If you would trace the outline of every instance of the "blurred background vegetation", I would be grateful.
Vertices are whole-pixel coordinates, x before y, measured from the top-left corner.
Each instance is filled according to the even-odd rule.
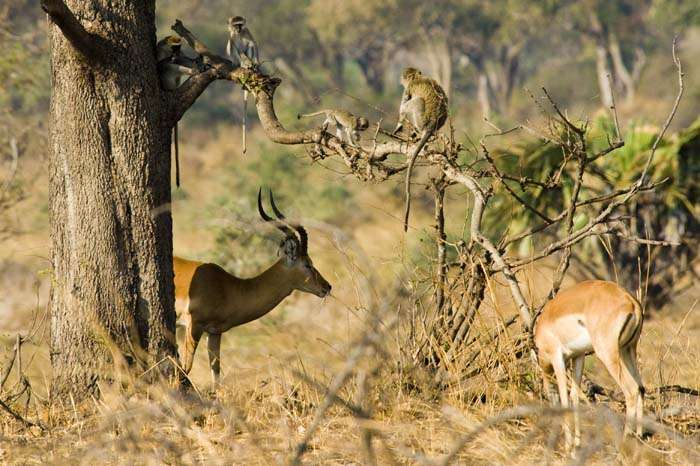
[[[404,66],[415,66],[438,80],[448,92],[455,139],[471,149],[486,135],[521,125],[524,129],[485,139],[500,171],[544,180],[561,166],[562,150],[539,136],[550,129],[540,96],[543,85],[574,122],[588,121],[587,143],[594,151],[606,146],[616,129],[609,112],[608,74],[611,78],[625,147],[597,160],[593,179],[586,179],[581,200],[611,192],[637,179],[678,90],[670,43],[677,34],[685,75],[685,92],[680,108],[653,161],[652,180],[668,179],[656,192],[639,195],[624,213],[639,236],[682,242],[677,248],[642,247],[613,237],[587,239],[574,248],[568,282],[596,276],[620,281],[634,293],[647,284],[648,315],[640,350],[645,385],[656,387],[674,383],[696,385],[700,379],[698,255],[700,239],[700,3],[695,0],[277,0],[157,0],[157,39],[172,33],[169,27],[178,17],[216,52],[225,52],[227,16],[244,15],[258,42],[265,70],[282,78],[274,106],[285,127],[300,128],[317,123],[295,117],[325,107],[342,107],[391,129],[395,125],[400,94],[399,75]],[[274,260],[279,234],[259,221],[255,205],[258,186],[271,187],[281,211],[308,227],[310,257],[333,286],[333,296],[323,301],[296,292],[265,318],[223,335],[223,375],[230,383],[217,400],[243,414],[253,428],[248,457],[241,452],[239,424],[207,415],[172,429],[161,419],[145,421],[131,414],[158,411],[114,401],[126,413],[116,425],[107,410],[104,436],[91,436],[70,409],[64,424],[73,426],[69,437],[52,430],[49,445],[29,436],[0,451],[0,462],[30,451],[43,463],[61,463],[70,458],[125,458],[125,450],[114,444],[115,424],[125,437],[157,439],[136,448],[154,454],[154,463],[196,461],[190,437],[169,461],[157,456],[160,448],[175,448],[177,436],[204,426],[202,457],[247,464],[271,464],[258,453],[258,436],[285,453],[309,424],[323,397],[300,382],[297,372],[328,382],[340,370],[362,324],[382,305],[400,317],[396,331],[387,332],[385,342],[395,344],[389,357],[382,351],[367,363],[369,405],[405,451],[435,450],[440,453],[470,426],[441,405],[457,406],[470,422],[533,400],[529,362],[517,358],[518,340],[506,323],[513,302],[497,276],[489,283],[458,369],[495,368],[435,392],[431,380],[403,365],[417,354],[408,343],[424,330],[434,284],[436,245],[429,171],[422,166],[414,175],[412,222],[408,235],[402,229],[403,177],[366,183],[351,176],[341,160],[312,160],[303,149],[270,143],[258,124],[253,105],[248,105],[248,152],[241,154],[242,91],[227,81],[212,84],[179,124],[182,188],[173,189],[174,252],[184,257],[214,262],[243,277],[255,274]],[[49,128],[47,122],[51,86],[46,19],[35,0],[0,0],[0,368],[11,354],[14,333],[41,327],[50,284],[47,147]],[[532,437],[525,422],[506,423],[466,453],[461,462],[536,464],[550,453],[552,418],[542,418]],[[520,206],[499,185],[488,209],[483,228],[494,239],[542,222]],[[330,427],[308,453],[316,464],[362,462],[357,454],[335,455],[356,446],[348,439],[356,420],[339,408]],[[467,241],[470,197],[461,186],[452,186],[445,199],[447,242]],[[677,399],[660,394],[646,405],[662,420],[677,416],[675,428],[698,437],[698,400],[686,401],[693,414],[686,416]],[[45,324],[25,359],[27,376],[42,395],[51,377]],[[550,289],[552,263],[524,268],[518,276],[528,299],[542,299]],[[515,180],[509,186],[547,216],[562,210],[565,199],[545,189],[522,192]],[[206,353],[201,347],[191,375],[198,384],[208,383]],[[648,464],[689,463],[668,455],[668,444],[658,443],[659,459]],[[612,425],[607,408],[589,423],[591,433]],[[541,245],[521,240],[506,252],[525,256]],[[595,380],[613,386],[600,364]],[[615,448],[600,463],[621,462]],[[214,444],[228,450],[228,456],[210,455]],[[566,186],[572,186],[575,173],[561,173]],[[537,241],[549,242],[558,232],[539,235]],[[348,400],[364,398],[348,387]],[[470,357],[475,346],[480,360]]]
[[[245,16],[258,41],[265,70],[283,78],[276,105],[281,121],[293,128],[312,123],[295,119],[296,113],[341,106],[391,128],[397,116],[400,70],[409,64],[438,79],[448,92],[457,139],[468,145],[490,132],[524,123],[534,127],[543,121],[535,96],[544,85],[571,117],[591,118],[591,146],[602,146],[613,125],[604,107],[611,102],[606,80],[610,74],[626,146],[597,163],[605,177],[588,196],[615,189],[635,179],[674,97],[677,87],[670,55],[672,37],[680,36],[680,53],[686,72],[686,92],[677,117],[655,160],[653,178],[670,178],[661,191],[640,200],[634,212],[651,237],[697,239],[700,127],[697,110],[700,103],[700,4],[691,0],[583,0],[579,1],[373,0],[162,0],[157,3],[158,38],[170,33],[169,26],[179,17],[204,41],[223,54],[227,37],[226,17],[237,14]],[[415,228],[406,238],[400,234],[401,187],[398,179],[383,183],[363,183],[351,177],[339,161],[312,162],[303,149],[271,144],[256,124],[254,108],[249,105],[249,152],[244,157],[240,151],[242,92],[221,81],[211,86],[180,124],[183,187],[174,191],[175,250],[178,254],[219,263],[237,273],[253,273],[272,260],[276,242],[271,231],[262,236],[256,227],[255,196],[258,186],[271,186],[283,210],[312,224],[311,250],[333,269],[338,265],[337,245],[353,243],[370,264],[378,284],[391,283],[397,270],[431,264],[433,251],[421,241],[432,234],[432,199],[417,189]],[[45,16],[32,0],[16,0],[0,5],[0,164],[3,176],[11,171],[13,139],[18,147],[19,170],[11,185],[16,208],[2,210],[4,227],[16,233],[5,240],[1,259],[11,273],[32,276],[48,267],[46,144],[50,83]],[[613,261],[599,240],[592,240],[575,252],[587,276],[621,277],[631,289],[638,286],[636,278],[652,257],[655,271],[669,269],[665,284],[675,282],[678,263],[692,264],[697,255],[689,243],[671,253],[641,250],[612,241]],[[557,167],[561,155],[550,145],[525,131],[490,141],[500,167],[539,178]],[[524,209],[515,211],[507,196],[501,197],[498,210],[489,212],[492,229],[517,231],[534,221]],[[462,193],[448,198],[448,241],[463,237],[467,196]],[[561,202],[544,191],[528,201],[545,211],[559,211]],[[2,299],[0,327],[15,303]],[[527,254],[530,245],[520,244],[511,253]],[[669,293],[660,293],[655,304],[662,307]]]

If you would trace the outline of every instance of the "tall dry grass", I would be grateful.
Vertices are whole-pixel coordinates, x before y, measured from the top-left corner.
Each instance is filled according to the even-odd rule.
[[[238,328],[225,336],[222,351],[224,381],[214,390],[208,378],[205,350],[199,350],[191,378],[195,388],[184,394],[165,382],[147,383],[143,377],[122,376],[110,386],[102,385],[102,397],[77,404],[48,398],[48,352],[37,331],[23,346],[23,369],[33,392],[13,399],[9,406],[25,421],[14,419],[4,411],[0,414],[0,461],[7,464],[354,464],[623,464],[698,464],[700,460],[700,400],[697,396],[655,392],[655,387],[674,385],[697,385],[700,375],[700,315],[694,306],[647,319],[641,341],[640,366],[647,389],[645,428],[652,435],[644,440],[622,437],[624,404],[605,370],[591,359],[585,373],[598,384],[613,390],[593,403],[582,404],[583,446],[574,461],[562,451],[561,422],[567,413],[549,406],[541,397],[538,375],[527,358],[520,358],[516,326],[504,327],[500,337],[491,340],[492,330],[507,320],[513,308],[496,282],[478,315],[474,335],[485,335],[457,356],[453,365],[471,359],[469,367],[479,369],[468,378],[453,377],[439,380],[412,363],[407,351],[406,300],[399,296],[353,308],[332,301],[326,322],[311,310]],[[5,399],[23,384],[13,369],[0,398]],[[465,374],[456,367],[448,372]]]

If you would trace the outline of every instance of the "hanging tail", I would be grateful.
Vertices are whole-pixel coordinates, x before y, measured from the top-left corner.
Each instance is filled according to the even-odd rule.
[[[433,133],[433,131],[426,129],[423,134],[408,162],[405,181],[405,202],[404,225],[404,232],[407,232],[410,212],[411,200],[411,195],[410,188],[412,171],[416,159],[420,152],[427,142]]]
[[[247,116],[247,108],[248,92],[244,88],[244,104],[243,108],[242,129],[242,151],[245,155],[247,148],[246,136]]]
[[[179,154],[179,148],[178,129],[178,125],[176,122],[173,128],[173,138],[175,149],[175,157],[176,183],[176,187],[179,188],[180,186],[180,177]]]

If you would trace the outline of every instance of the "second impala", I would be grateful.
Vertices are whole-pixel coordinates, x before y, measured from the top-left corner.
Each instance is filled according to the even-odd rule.
[[[265,221],[274,223],[285,235],[280,245],[279,254],[283,257],[257,277],[245,279],[236,277],[215,264],[198,262],[174,257],[176,308],[179,323],[185,326],[185,339],[181,355],[184,372],[190,373],[197,344],[205,331],[208,335],[209,362],[214,382],[218,384],[220,371],[220,350],[221,334],[232,328],[260,318],[269,312],[296,289],[324,298],[331,292],[331,286],[314,266],[307,250],[307,233],[302,226],[289,224],[282,213],[277,209],[270,190],[270,202],[277,219],[268,216],[262,207],[261,190],[258,194],[258,212]]]

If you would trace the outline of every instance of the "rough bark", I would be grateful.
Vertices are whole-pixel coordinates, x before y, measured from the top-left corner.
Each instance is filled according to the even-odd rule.
[[[128,362],[138,361],[145,365],[176,354],[172,259],[172,223],[170,209],[170,137],[173,117],[158,83],[155,59],[155,1],[135,2],[115,0],[106,5],[70,0],[65,3],[76,21],[67,24],[82,26],[100,47],[95,51],[82,35],[76,36],[55,16],[50,23],[52,94],[50,112],[50,215],[52,246],[53,284],[50,303],[52,360],[54,371],[53,389],[58,395],[71,393],[78,397],[95,390],[95,380],[108,378],[116,355],[124,355]],[[48,13],[58,2],[44,0],[41,5]]]

